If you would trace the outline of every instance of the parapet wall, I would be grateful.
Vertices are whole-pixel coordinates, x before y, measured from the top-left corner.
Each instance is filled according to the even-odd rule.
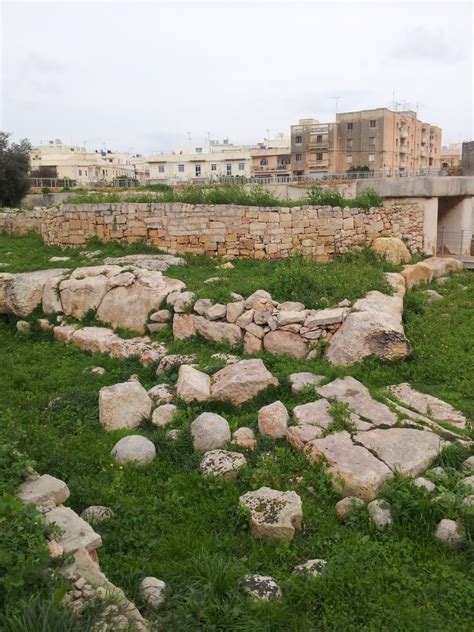
[[[159,203],[153,204],[117,203],[111,204],[73,205],[65,204],[52,208],[29,211],[6,211],[0,214],[0,231],[12,234],[21,234],[31,230],[41,234],[46,244],[64,247],[84,245],[89,238],[96,237],[105,242],[114,240],[125,243],[140,241],[158,247],[167,252],[205,254],[212,256],[249,257],[258,259],[287,257],[298,252],[326,261],[336,253],[347,252],[355,246],[368,245],[377,237],[386,236],[403,238],[412,252],[421,251],[423,247],[423,209],[414,203],[366,210],[349,208],[305,206],[292,208],[278,207],[265,208],[230,205],[199,205]]]

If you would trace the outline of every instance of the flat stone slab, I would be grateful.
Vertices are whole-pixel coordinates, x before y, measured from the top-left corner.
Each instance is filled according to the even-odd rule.
[[[259,539],[274,539],[287,542],[292,540],[296,530],[300,529],[303,516],[301,498],[293,491],[284,492],[263,487],[255,491],[249,492],[240,497],[240,504],[250,510],[250,523],[252,534]]]
[[[323,429],[317,426],[308,424],[300,424],[302,425],[292,426],[287,428],[286,435],[287,441],[297,450],[303,451],[308,442],[323,436]]]
[[[61,529],[62,534],[57,543],[62,546],[66,555],[75,553],[78,549],[83,548],[90,552],[95,550],[102,545],[102,541],[101,536],[94,532],[91,526],[76,514],[72,509],[63,506],[59,506],[46,513],[44,517],[47,523],[53,524]]]
[[[227,479],[232,480],[236,478],[238,470],[246,465],[247,462],[245,456],[237,452],[228,451],[226,450],[217,449],[206,452],[199,467],[204,474]]]
[[[182,266],[186,264],[185,260],[183,258],[165,254],[159,255],[147,254],[130,255],[119,257],[109,257],[104,259],[104,264],[108,264],[124,266],[130,265],[152,271],[159,271],[164,272],[171,266],[177,265]]]
[[[355,435],[354,441],[363,445],[374,453],[393,471],[397,471],[404,475],[411,476],[417,476],[426,470],[436,458],[441,450],[447,443],[436,434],[429,431],[404,428],[393,428],[389,429],[377,429],[366,432],[360,432]]]
[[[388,387],[390,392],[400,401],[423,415],[426,415],[436,420],[447,422],[461,428],[465,428],[466,423],[466,419],[463,414],[446,402],[433,396],[421,393],[412,388],[409,383],[403,383]]]
[[[293,417],[298,424],[311,425],[315,425],[326,429],[333,421],[333,419],[329,412],[330,404],[328,400],[324,399],[321,399],[316,401],[297,406],[293,410]]]
[[[45,474],[34,479],[28,479],[21,485],[17,496],[24,502],[29,503],[33,503],[36,505],[41,505],[49,502],[53,502],[57,505],[64,503],[69,497],[70,493],[66,483],[58,479],[47,474]]]
[[[292,387],[292,392],[296,394],[306,387],[311,386],[319,386],[326,377],[309,372],[300,372],[289,375],[289,379]]]
[[[236,405],[239,405],[253,398],[262,391],[271,386],[278,386],[278,380],[267,369],[261,359],[253,359],[249,360],[243,360],[231,365],[225,367],[213,375],[211,381],[211,396],[213,400],[226,400]]]
[[[367,501],[374,499],[383,485],[393,478],[393,474],[386,464],[378,459],[364,447],[354,444],[348,432],[344,431],[329,435],[322,439],[316,439],[308,443],[305,451],[312,463],[322,459],[326,461],[329,471],[333,478],[333,486],[337,492],[344,496],[356,496]]]
[[[317,393],[321,396],[328,399],[334,398],[338,401],[342,401],[347,403],[352,411],[376,425],[394,426],[397,422],[397,416],[384,404],[373,399],[365,386],[350,376],[343,378],[339,378],[324,386],[316,388]]]

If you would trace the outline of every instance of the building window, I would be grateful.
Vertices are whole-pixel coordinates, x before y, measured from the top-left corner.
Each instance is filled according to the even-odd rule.
[[[217,165],[215,164],[211,164],[211,171],[217,171]]]
[[[301,161],[302,159],[302,154],[296,154],[295,157],[296,161]]]
[[[159,165],[158,168],[159,173],[164,173],[165,170],[164,165]]]
[[[375,155],[373,154],[369,154],[368,156],[368,160],[371,161],[375,161]]]
[[[346,155],[346,162],[348,163],[352,163],[352,155],[348,155],[347,157]]]
[[[295,143],[297,144],[301,144],[302,142],[302,137],[301,135],[297,135],[296,137],[295,135]]]
[[[81,175],[82,177],[82,171],[80,168],[78,172],[80,177]]]
[[[202,165],[199,164],[195,165],[195,175],[196,177],[200,177],[201,175],[201,166]]]
[[[232,174],[232,164],[227,164],[226,167],[226,174],[227,176],[231,176]]]
[[[202,153],[202,148],[200,147],[196,147],[195,150],[196,153]]]
[[[316,153],[316,160],[318,161],[322,161],[323,159],[323,153],[318,153],[320,152]]]
[[[346,142],[346,146],[348,149],[352,149],[353,143],[352,139],[347,139]]]
[[[268,160],[265,158],[264,158],[260,160],[260,164],[261,166],[265,166],[268,165]]]
[[[375,146],[375,137],[371,136],[373,137],[369,137],[369,146]]]
[[[178,167],[178,172],[182,172],[180,173],[184,172],[184,164],[179,164]]]
[[[245,169],[245,163],[239,163],[239,171],[244,171]]]
[[[318,143],[322,143],[323,141],[323,136],[321,135],[317,135],[316,138],[316,142]]]
[[[87,176],[88,175],[87,168],[84,172],[84,175]],[[435,151],[436,153],[436,150]]]
[[[370,128],[375,128],[376,126],[376,120],[370,120]]]
[[[348,124],[347,122],[347,131],[352,131],[353,129],[353,122],[349,122]]]

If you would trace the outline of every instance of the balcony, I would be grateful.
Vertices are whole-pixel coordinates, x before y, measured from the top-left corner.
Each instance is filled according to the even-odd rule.
[[[400,137],[403,138],[407,138],[408,136],[408,132],[406,128],[400,128]]]

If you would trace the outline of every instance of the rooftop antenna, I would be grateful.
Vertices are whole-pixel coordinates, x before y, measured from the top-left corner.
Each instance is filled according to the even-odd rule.
[[[337,96],[332,98],[335,102],[335,113],[337,116],[338,110],[338,102],[341,97],[339,96]]]

